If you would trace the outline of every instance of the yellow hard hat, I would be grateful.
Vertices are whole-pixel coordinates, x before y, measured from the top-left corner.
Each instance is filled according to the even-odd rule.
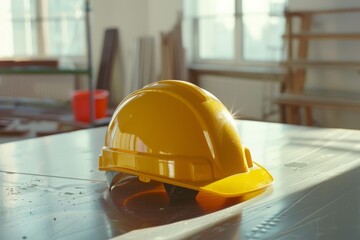
[[[258,164],[252,161],[249,149],[242,145],[232,116],[223,104],[210,93],[188,82],[172,80],[165,80],[150,84],[132,93],[121,102],[114,113],[106,134],[105,144],[99,157],[99,169],[111,172],[121,172],[136,175],[141,181],[146,182],[153,180],[187,189],[192,189],[198,191],[205,191],[227,197],[238,196],[265,188],[273,182],[273,178],[268,171]]]

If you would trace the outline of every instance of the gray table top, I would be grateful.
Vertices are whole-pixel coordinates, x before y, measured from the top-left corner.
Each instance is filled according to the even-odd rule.
[[[221,239],[234,238],[257,239],[360,239],[360,131],[354,130],[311,128],[279,124],[247,121],[236,121],[243,143],[250,148],[254,161],[263,165],[273,174],[275,181],[273,186],[247,202],[245,198],[227,199],[200,193],[195,203],[174,204],[169,202],[161,186],[156,183],[145,185],[135,181],[125,188],[116,188],[110,195],[105,178],[104,173],[97,170],[98,156],[103,145],[106,128],[97,128],[3,144],[0,144],[0,186],[1,192],[0,239],[105,239],[119,236],[125,239],[151,239],[155,237],[163,237],[167,239],[178,239],[191,236],[200,239]],[[141,191],[148,192],[142,195],[134,194]]]

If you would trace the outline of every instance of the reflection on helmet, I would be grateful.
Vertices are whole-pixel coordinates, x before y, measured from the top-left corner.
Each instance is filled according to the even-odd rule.
[[[241,142],[233,118],[227,109],[218,99],[208,92],[188,82],[171,80],[167,80],[154,83],[134,92],[125,98],[118,106],[109,125],[106,135],[105,144],[99,158],[99,169],[106,171],[124,172],[138,176],[140,180],[147,182],[152,180],[199,191],[205,191],[228,197],[237,196],[262,189],[270,185],[273,181],[272,177],[264,168],[252,161],[250,151]]]

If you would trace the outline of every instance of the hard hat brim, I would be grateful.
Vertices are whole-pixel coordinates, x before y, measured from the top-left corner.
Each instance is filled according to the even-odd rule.
[[[239,196],[259,190],[263,189],[267,187],[273,183],[273,178],[269,172],[263,167],[257,163],[253,162],[253,166],[248,172],[244,173],[240,173],[224,178],[202,187],[200,187],[202,190],[226,197],[232,197]]]
[[[114,165],[112,159],[104,159],[103,156],[99,156],[99,169],[106,171],[123,172],[151,179],[157,181],[191,189],[208,192],[225,197],[235,197],[250,193],[266,188],[273,183],[273,178],[267,170],[259,164],[253,161],[253,167],[249,168],[249,171],[232,175],[225,178],[213,181],[198,182],[196,181],[181,181],[151,174],[141,173],[134,169],[130,169],[119,165]],[[107,149],[103,149],[103,153],[107,153]]]

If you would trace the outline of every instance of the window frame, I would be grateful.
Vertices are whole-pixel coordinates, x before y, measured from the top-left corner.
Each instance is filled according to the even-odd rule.
[[[217,64],[231,66],[235,67],[240,65],[243,66],[278,66],[283,60],[266,61],[252,60],[245,60],[243,56],[244,51],[243,28],[243,17],[242,0],[234,0],[235,6],[234,5],[235,11],[233,17],[235,18],[234,35],[234,49],[235,53],[233,59],[218,59],[202,58],[200,57],[199,46],[200,43],[199,38],[199,20],[203,17],[195,16],[190,17],[191,25],[191,39],[190,43],[191,53],[191,64]],[[282,46],[283,51],[282,55],[284,55],[285,47],[283,41]],[[285,19],[285,15],[279,15],[279,17],[283,17]],[[267,16],[272,16],[271,14],[267,14]],[[284,30],[285,32],[285,25]]]
[[[28,59],[28,58],[37,60],[38,59],[56,59],[60,60],[63,58],[71,60],[74,64],[78,65],[82,65],[86,64],[87,58],[87,51],[86,46],[82,55],[51,55],[50,50],[49,33],[47,25],[49,24],[49,12],[47,7],[48,5],[48,0],[35,0],[35,10],[36,8],[35,18],[29,20],[25,17],[17,19],[23,19],[24,23],[28,21],[34,21],[35,29],[36,43],[37,53],[30,55],[26,54],[22,55],[2,56],[0,57],[4,59],[24,58]],[[86,32],[85,4],[85,0],[83,0],[84,4],[84,15],[80,18],[84,26]],[[86,34],[84,36],[84,44],[88,44],[87,43]],[[11,20],[14,21],[13,17]]]

